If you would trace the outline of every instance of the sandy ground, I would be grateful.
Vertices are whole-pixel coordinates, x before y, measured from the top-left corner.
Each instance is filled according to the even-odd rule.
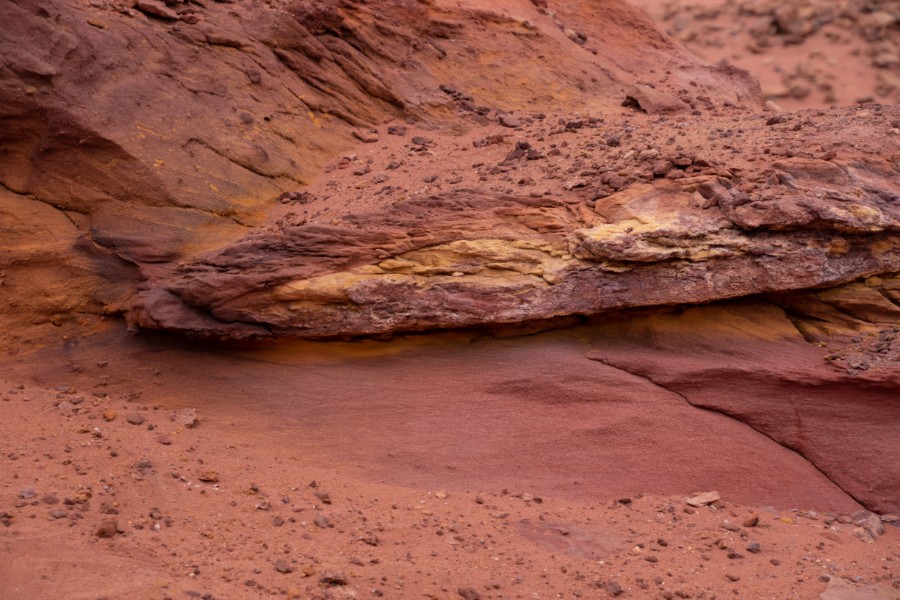
[[[564,332],[517,340],[411,339],[401,343],[304,344],[232,353],[139,338],[123,345],[125,333],[115,326],[93,337],[5,363],[13,377],[0,384],[0,577],[2,598],[433,598],[817,598],[824,593],[867,590],[872,598],[898,598],[900,531],[892,525],[875,538],[852,522],[853,503],[828,494],[827,482],[794,467],[781,446],[756,442],[744,432],[665,446],[666,428],[650,424],[656,438],[642,439],[649,463],[628,461],[634,447],[588,462],[591,447],[578,437],[624,415],[648,391],[626,380],[619,398],[567,400],[573,390],[485,400],[467,381],[491,382],[491,375],[554,382],[550,373],[584,353],[584,345]],[[692,467],[691,444],[703,451],[733,454],[730,474]],[[634,489],[656,467],[666,495]],[[694,508],[685,502],[694,492],[720,491],[722,500]],[[597,362],[579,385],[591,389],[590,377],[610,378]],[[663,402],[651,398],[658,408],[637,407],[649,415],[667,411]],[[552,432],[540,427],[541,414],[556,425]],[[567,458],[573,467],[563,470],[556,461]]]
[[[633,4],[649,13],[662,29],[681,42],[696,55],[712,63],[731,64],[747,70],[760,81],[765,96],[786,110],[850,105],[859,102],[897,103],[900,98],[900,30],[897,20],[899,14],[896,1],[869,2],[855,1],[790,0],[784,3],[761,0],[633,0]]]

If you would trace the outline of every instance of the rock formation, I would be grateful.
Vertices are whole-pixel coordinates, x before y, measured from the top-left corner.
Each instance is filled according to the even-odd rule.
[[[3,350],[14,354],[61,326],[75,336],[104,317],[123,315],[135,330],[156,329],[215,340],[266,338],[343,338],[596,317],[629,309],[694,305],[753,296],[795,325],[790,348],[843,347],[827,364],[780,374],[781,383],[819,389],[833,408],[846,393],[878,407],[866,419],[896,419],[900,251],[900,110],[875,104],[795,113],[763,112],[759,85],[740,68],[708,66],[659,32],[644,14],[619,1],[553,3],[510,0],[494,3],[429,1],[211,2],[12,0],[0,4],[4,33],[0,40],[0,282],[9,301],[0,308]],[[804,455],[870,509],[897,510],[896,470],[853,469],[832,454],[852,443],[853,436],[828,433],[836,413],[816,414],[815,436],[788,422],[790,409],[760,409],[759,395],[778,370],[773,364],[762,378],[737,370],[754,384],[751,395],[728,396],[708,370],[725,348],[698,354],[697,362],[671,361],[678,344],[659,343],[652,373],[606,347],[594,350],[597,358],[660,383],[694,403],[733,415]],[[890,431],[875,447],[896,453]]]
[[[652,183],[636,182],[601,199],[493,195],[468,188],[396,203],[383,213],[348,216],[338,226],[309,223],[252,235],[225,249],[187,263],[150,284],[134,317],[139,326],[236,337],[263,335],[318,337],[365,335],[500,323],[515,323],[574,315],[592,315],[622,308],[706,302],[755,294],[829,286],[900,269],[899,163],[851,156],[837,162],[797,156],[776,160],[760,170],[729,164],[714,166],[704,159],[689,159],[707,166],[689,176],[674,166]],[[630,151],[637,169],[647,168],[641,152],[654,156],[663,140],[642,138]],[[859,130],[874,130],[898,111],[886,111]],[[832,134],[829,126],[809,125],[815,139]],[[616,177],[608,169],[595,178]]]
[[[896,597],[900,482],[900,108],[871,101],[895,99],[900,15],[888,0],[751,0],[665,8],[666,27],[694,50],[728,49],[699,59],[624,0],[0,0],[0,435],[0,597],[506,598],[513,597]],[[756,67],[780,45],[790,50],[762,72],[765,86],[734,64]],[[831,76],[851,63],[864,66],[838,83]],[[658,14],[662,3],[636,0]]]
[[[0,73],[0,181],[4,198],[2,220],[7,257],[2,264],[4,283],[15,298],[44,298],[16,306],[15,314],[30,323],[67,320],[74,314],[116,313],[127,307],[135,278],[120,273],[151,264],[169,263],[242,237],[282,193],[302,186],[333,156],[353,143],[353,132],[391,118],[407,118],[441,127],[454,127],[456,107],[440,86],[450,83],[465,91],[458,102],[475,115],[495,108],[545,110],[563,101],[568,108],[601,111],[619,103],[631,82],[649,78],[664,65],[670,90],[694,81],[693,93],[740,105],[754,99],[753,82],[738,73],[708,68],[659,34],[648,19],[622,3],[599,8],[576,2],[554,17],[527,2],[487,9],[430,2],[375,3],[329,2],[218,3],[104,2],[20,1],[4,2],[0,16],[9,26],[0,42],[4,59]],[[37,251],[13,236],[42,239],[47,221],[61,219]],[[583,23],[589,42],[568,36],[568,23]],[[625,19],[635,25],[611,36],[598,33]],[[509,94],[511,80],[525,93]],[[36,269],[44,270],[41,278],[26,275]],[[65,291],[50,282],[65,279]]]

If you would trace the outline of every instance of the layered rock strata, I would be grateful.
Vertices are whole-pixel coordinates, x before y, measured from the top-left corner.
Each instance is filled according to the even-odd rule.
[[[277,336],[324,337],[367,335],[538,320],[571,315],[591,315],[623,308],[708,302],[756,294],[833,286],[863,277],[900,271],[900,167],[895,156],[886,160],[849,151],[842,159],[795,156],[779,159],[760,170],[698,159],[702,167],[683,173],[668,160],[670,171],[625,186],[611,194],[531,196],[490,194],[482,190],[458,189],[398,202],[381,211],[346,215],[334,224],[308,222],[254,233],[228,248],[195,259],[152,278],[131,316],[137,326],[232,337]],[[869,130],[897,111],[863,117]],[[794,128],[770,134],[786,138]],[[810,142],[827,131],[810,134]]]

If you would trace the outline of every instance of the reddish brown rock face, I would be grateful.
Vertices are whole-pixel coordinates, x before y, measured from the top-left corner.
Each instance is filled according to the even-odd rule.
[[[379,213],[349,214],[334,224],[305,223],[252,234],[229,248],[198,258],[150,280],[130,318],[140,327],[171,329],[202,335],[239,337],[278,336],[323,337],[367,335],[541,320],[572,315],[593,315],[622,308],[707,302],[756,294],[835,285],[878,273],[900,271],[900,189],[897,162],[849,154],[841,161],[795,156],[782,158],[761,169],[739,158],[717,165],[713,143],[694,149],[700,168],[687,173],[671,166],[678,179],[641,177],[641,145],[655,158],[672,129],[648,132],[623,152],[639,179],[618,193],[578,195],[562,191],[539,197],[490,194],[472,189],[456,189],[396,203]],[[788,136],[809,147],[833,134],[827,119],[808,117],[807,133],[793,134],[794,127],[745,119],[754,136],[776,146]],[[859,126],[844,133],[848,144],[900,113],[889,109],[879,114],[845,115]],[[558,134],[573,142],[596,148],[598,130]],[[602,185],[610,170],[585,176],[585,185]],[[551,173],[555,163],[571,164],[573,160],[546,159],[543,174]],[[535,125],[527,134],[542,139],[546,130]],[[514,171],[519,157],[500,161]]]
[[[47,240],[44,264],[10,235],[3,238],[9,254],[0,264],[14,296],[46,299],[25,309],[24,321],[37,326],[52,319],[70,327],[75,307],[81,315],[121,312],[135,286],[118,272],[137,264],[146,272],[234,241],[262,222],[278,196],[308,184],[327,162],[356,142],[353,136],[388,119],[407,119],[428,128],[457,132],[475,127],[494,111],[546,111],[558,107],[601,114],[622,103],[624,86],[636,79],[659,79],[659,93],[675,94],[690,80],[695,85],[687,92],[746,107],[756,102],[757,85],[745,75],[707,67],[660,35],[647,18],[623,4],[574,3],[556,16],[526,1],[485,6],[411,2],[307,4],[303,2],[182,4],[109,2],[102,6],[53,0],[45,3],[7,2],[0,6],[0,20],[7,24],[0,45],[5,60],[0,68],[0,180],[3,198],[0,228],[40,237],[47,210],[65,220]],[[576,44],[564,30],[576,22],[591,42]],[[625,20],[635,25],[611,36],[609,24]],[[3,318],[16,323],[24,305]],[[47,273],[38,279],[26,275],[36,268]],[[652,76],[660,64],[667,64],[666,73]],[[49,282],[66,279],[65,291]],[[511,80],[524,92],[509,93]]]
[[[226,338],[289,335],[311,337],[370,335],[591,314],[632,306],[701,302],[763,292],[836,284],[896,268],[896,155],[876,158],[854,148],[883,134],[896,119],[896,110],[771,118],[764,125],[745,111],[757,101],[753,85],[737,71],[708,69],[673,47],[626,6],[599,12],[578,3],[551,18],[541,6],[510,4],[497,12],[437,5],[173,8],[150,2],[132,9],[93,11],[73,4],[6,4],[7,20],[20,22],[4,77],[6,143],[2,179],[17,203],[44,202],[67,212],[75,228],[62,235],[83,238],[75,254],[109,266],[81,270],[67,294],[80,304],[115,313],[130,305],[132,323]],[[522,160],[514,152],[479,180],[391,204],[381,214],[347,215],[344,226],[315,221],[240,238],[282,191],[301,186],[324,160],[351,139],[379,140],[377,122],[400,115],[456,128],[486,128],[493,114],[501,127],[557,147],[548,137],[576,137],[582,157],[534,146],[523,150],[541,178],[556,180],[561,169],[581,176],[551,185],[536,197],[499,191]],[[516,78],[535,94],[523,97],[504,93],[503,80],[485,74],[495,67],[470,58],[503,47],[505,78]],[[602,117],[625,100],[635,103],[634,123],[622,131]],[[714,120],[695,121],[715,133],[704,139],[690,118],[642,115],[714,111]],[[598,36],[595,28],[627,16],[636,26],[615,36]],[[533,120],[538,108],[571,111],[554,132],[553,117]],[[57,47],[26,52],[32,39],[59,36]],[[136,265],[141,274],[113,282],[104,273]],[[495,162],[502,143],[480,147],[477,158]],[[578,64],[599,68],[588,84],[574,76]],[[846,149],[823,151],[828,139],[839,129]],[[533,56],[523,61],[513,47],[527,37]],[[770,161],[752,156],[753,143],[769,144]],[[125,300],[135,278],[147,280],[136,300]],[[72,300],[49,300],[51,312],[65,314]],[[391,29],[392,11],[402,11],[406,29]],[[420,154],[438,156],[429,137],[417,146]],[[664,74],[652,67],[652,56],[667,56]],[[544,63],[552,49],[554,93]],[[139,78],[130,59],[142,56]],[[525,10],[533,19],[513,15],[508,10]],[[420,59],[403,58],[410,47]],[[572,117],[573,111],[591,115],[588,119]]]
[[[886,459],[900,450],[895,432],[898,415],[896,391],[900,386],[899,347],[892,344],[897,334],[897,308],[875,319],[861,307],[883,304],[884,298],[876,288],[845,289],[845,302],[838,304],[853,326],[853,346],[866,349],[858,353],[843,345],[839,333],[820,338],[820,347],[804,342],[800,332],[811,319],[801,307],[817,304],[813,297],[802,303],[795,300],[787,314],[775,305],[726,304],[600,326],[593,334],[591,358],[643,378],[697,406],[730,416],[803,456],[843,490],[874,511],[896,512],[900,490],[895,462]]]
[[[784,113],[769,105],[748,72],[698,60],[624,1],[464,0],[336,1],[0,0],[0,456],[0,596],[25,597],[132,597],[277,595],[287,597],[485,597],[543,595],[816,598],[833,581],[862,580],[854,591],[894,589],[900,472],[900,107],[873,103]],[[815,39],[808,17],[832,13],[786,7],[765,12],[773,30],[756,38]],[[867,8],[857,19],[887,65],[896,18]],[[93,548],[97,569],[70,577]],[[134,565],[133,580],[118,581],[125,554]]]

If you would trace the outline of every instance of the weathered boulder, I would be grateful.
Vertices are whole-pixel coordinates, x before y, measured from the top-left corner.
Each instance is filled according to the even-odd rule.
[[[568,315],[592,315],[622,308],[707,302],[763,293],[831,286],[878,273],[900,271],[900,189],[896,162],[877,161],[837,163],[810,159],[784,159],[759,173],[744,176],[745,184],[720,176],[702,175],[629,187],[589,206],[586,201],[495,195],[473,190],[459,190],[424,199],[399,202],[384,212],[347,217],[336,225],[307,224],[252,234],[229,248],[197,258],[151,280],[145,297],[160,288],[183,302],[186,316],[198,311],[224,324],[220,333],[210,324],[194,333],[258,337],[262,331],[279,336],[324,337],[368,335],[548,319]],[[164,313],[138,300],[131,317],[137,326],[191,332],[171,302]]]

